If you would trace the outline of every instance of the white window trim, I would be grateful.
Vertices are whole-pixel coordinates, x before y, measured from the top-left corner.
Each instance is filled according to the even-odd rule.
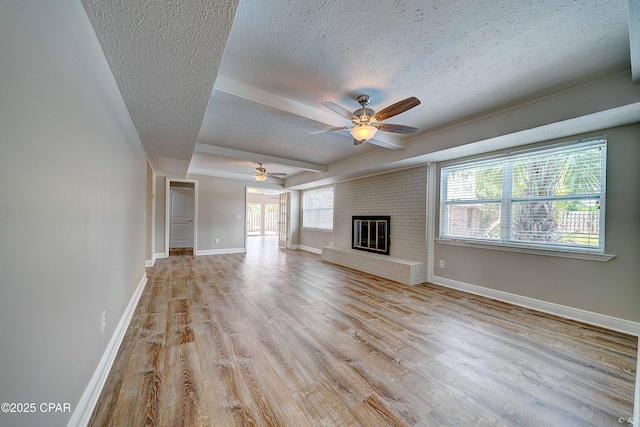
[[[440,244],[456,246],[461,246],[473,248],[486,249],[520,253],[547,256],[587,260],[605,262],[613,259],[616,255],[601,253],[593,253],[573,251],[563,251],[555,249],[543,249],[527,248],[487,242],[482,241],[474,242],[467,240],[461,240],[445,238],[438,238],[434,240]]]
[[[616,255],[604,253],[604,243],[601,251],[597,251],[592,248],[583,248],[569,247],[565,248],[554,246],[544,246],[529,242],[518,243],[511,241],[494,241],[453,236],[442,236],[443,210],[442,174],[439,187],[440,207],[440,218],[438,226],[440,237],[433,239],[440,244],[513,252],[546,256],[560,257],[605,262],[613,259]],[[563,143],[520,150],[512,153],[517,154],[540,151],[544,149],[597,141],[606,141],[605,135],[599,137],[587,138]],[[479,156],[475,161],[489,160],[503,157],[511,153],[502,153],[497,155]],[[449,166],[475,162],[472,159],[467,161],[460,161],[448,162],[439,169]],[[606,158],[602,166],[603,182],[606,186]],[[600,216],[602,237],[604,240],[604,227],[605,215]],[[603,212],[606,207],[606,195],[601,200],[601,208]]]
[[[304,226],[305,200],[304,198],[306,193],[323,190],[324,189],[332,189],[334,198],[334,206],[335,204],[335,188],[334,184],[329,186],[326,186],[314,188],[302,191],[301,198],[301,229],[311,231],[325,232],[332,233],[334,230],[334,226],[335,220],[334,216],[335,212],[335,206],[332,207],[332,221],[331,228],[321,228]]]

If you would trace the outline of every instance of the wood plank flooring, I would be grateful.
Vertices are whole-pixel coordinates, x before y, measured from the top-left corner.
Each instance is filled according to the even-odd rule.
[[[156,266],[146,270],[149,279],[90,423],[94,426],[556,426],[620,426],[619,419],[632,417],[637,348],[637,338],[430,284],[411,287],[323,262],[319,256],[309,252],[277,249],[275,238],[251,237],[247,254],[172,257],[156,261]]]

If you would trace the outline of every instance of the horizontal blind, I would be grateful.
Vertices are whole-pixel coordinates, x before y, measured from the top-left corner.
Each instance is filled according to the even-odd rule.
[[[334,190],[332,186],[327,188],[305,191],[303,194],[303,227],[329,230],[333,229],[333,210]]]
[[[441,238],[484,240],[495,243],[546,249],[594,252],[604,252],[604,212],[606,177],[606,140],[602,138],[590,139],[490,157],[443,167],[441,174]]]

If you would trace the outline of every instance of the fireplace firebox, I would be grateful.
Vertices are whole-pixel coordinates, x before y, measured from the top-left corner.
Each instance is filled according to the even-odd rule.
[[[389,255],[390,245],[390,216],[352,216],[352,248],[354,249]]]

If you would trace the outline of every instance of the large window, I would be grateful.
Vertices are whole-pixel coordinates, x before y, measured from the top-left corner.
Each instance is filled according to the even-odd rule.
[[[303,194],[303,227],[327,230],[333,230],[333,209],[334,191],[333,187],[328,187],[319,189],[306,191]]]
[[[502,245],[560,251],[604,253],[606,141],[603,137],[572,142],[444,166],[441,170],[441,188],[440,239],[490,243]]]

